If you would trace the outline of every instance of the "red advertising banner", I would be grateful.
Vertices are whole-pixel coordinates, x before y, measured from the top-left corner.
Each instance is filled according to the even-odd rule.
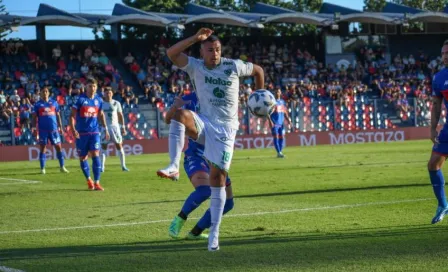
[[[286,146],[292,146],[338,145],[348,144],[395,142],[409,140],[428,139],[429,142],[430,132],[428,127],[408,127],[406,128],[378,130],[360,131],[341,131],[309,132],[291,133],[286,135]],[[168,139],[155,139],[151,140],[130,140],[124,141],[123,146],[126,155],[137,155],[155,153],[164,153],[168,152]],[[39,159],[39,146],[2,146],[0,149],[0,162],[15,161],[33,161]],[[269,135],[246,135],[237,137],[235,144],[235,149],[246,149],[273,148],[273,138]],[[63,144],[62,147],[68,159],[78,158],[75,146],[74,144]],[[56,150],[52,147],[48,147],[46,154],[48,159],[56,159]],[[113,144],[109,144],[107,152],[109,156],[115,156],[117,152]]]

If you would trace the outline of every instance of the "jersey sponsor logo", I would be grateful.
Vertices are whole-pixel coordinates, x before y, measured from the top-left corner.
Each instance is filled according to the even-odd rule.
[[[39,110],[39,116],[52,116],[56,115],[56,112],[54,107],[53,106],[51,107],[41,107]]]
[[[95,99],[94,102],[95,106],[98,106],[99,103],[98,100]]]
[[[225,61],[227,62],[223,62],[223,65],[233,65],[233,62]]]
[[[213,93],[215,97],[220,98],[224,98],[225,96],[225,94],[224,90],[219,89],[219,87],[215,87],[217,88],[213,89]]]
[[[230,86],[232,85],[232,82],[230,81],[224,80],[220,78],[207,77],[206,75],[205,79],[205,83],[217,85]]]
[[[98,113],[98,109],[97,107],[87,106],[82,106],[80,112],[80,116],[84,118],[88,118],[97,117]]]
[[[228,76],[230,76],[232,74],[232,70],[231,69],[228,69],[224,70],[224,73]]]

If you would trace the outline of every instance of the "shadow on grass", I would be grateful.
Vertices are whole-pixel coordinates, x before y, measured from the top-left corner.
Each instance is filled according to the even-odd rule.
[[[252,194],[241,195],[235,194],[235,198],[240,199],[248,198],[271,197],[283,196],[302,195],[310,194],[329,193],[345,192],[364,191],[372,190],[393,189],[407,188],[422,187],[427,187],[431,185],[428,183],[415,183],[411,184],[384,185],[361,187],[343,188],[323,189],[313,190],[297,191],[279,192]],[[169,203],[184,202],[185,199],[181,200],[162,200],[139,202],[127,203],[114,205],[104,206],[105,207],[112,207],[132,205],[145,205],[154,204]]]
[[[351,252],[353,244],[357,247],[364,245],[364,251],[358,253],[364,255],[369,251],[369,245],[378,243],[380,248],[383,247],[386,251],[390,250],[412,250],[405,248],[403,249],[401,243],[406,243],[410,241],[417,243],[422,243],[422,247],[430,246],[438,243],[442,240],[448,238],[448,234],[446,228],[427,225],[417,225],[415,226],[407,226],[391,227],[388,229],[383,228],[354,231],[345,231],[334,233],[322,233],[312,232],[299,234],[293,233],[277,235],[272,233],[232,237],[226,237],[221,239],[221,246],[223,249],[228,248],[236,249],[234,248],[246,247],[247,252],[260,247],[268,250],[271,248],[281,248],[288,247],[291,243],[296,247],[309,247],[310,243],[325,246],[322,250],[331,252],[331,248],[327,247],[337,245],[339,251],[345,249]],[[92,256],[93,253],[96,259],[104,255],[127,254],[143,253],[147,254],[164,253],[170,252],[174,253],[190,251],[206,251],[206,241],[199,242],[195,241],[175,240],[169,240],[167,241],[152,241],[136,243],[80,246],[18,249],[8,250],[0,250],[0,261],[21,260],[52,258],[64,258]],[[392,238],[396,244],[390,242],[388,238]],[[429,237],[429,239],[422,239],[422,237]],[[439,250],[444,250],[443,245]]]

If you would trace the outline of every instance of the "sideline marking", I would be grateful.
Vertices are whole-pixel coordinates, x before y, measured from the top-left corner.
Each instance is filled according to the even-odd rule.
[[[15,182],[4,183],[0,182],[0,186],[5,185],[10,185],[27,184],[33,184],[42,183],[42,181],[38,181],[28,180],[21,179],[5,178],[0,178],[0,180],[4,180],[13,181]]]
[[[433,200],[433,198],[424,198],[420,199],[413,199],[394,201],[372,202],[353,204],[331,206],[317,207],[304,208],[283,210],[274,211],[258,212],[251,213],[233,214],[223,216],[225,217],[245,217],[265,215],[272,214],[279,214],[299,212],[303,212],[319,210],[323,210],[340,209],[362,207],[368,206],[385,205],[390,205],[403,203],[418,202]],[[21,230],[7,231],[0,231],[0,235],[3,234],[21,233],[40,232],[52,231],[73,230],[80,229],[99,228],[114,227],[127,226],[140,225],[160,223],[171,222],[173,219],[164,219],[160,220],[146,221],[140,222],[122,223],[99,225],[76,226],[68,227],[51,228],[37,229]],[[190,218],[190,220],[196,220],[200,218]]]

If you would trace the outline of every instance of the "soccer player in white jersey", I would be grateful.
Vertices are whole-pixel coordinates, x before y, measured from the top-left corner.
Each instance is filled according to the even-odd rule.
[[[125,127],[124,119],[120,102],[112,99],[113,93],[111,87],[106,87],[104,92],[103,109],[106,119],[108,130],[109,128],[110,139],[115,145],[120,159],[121,165],[123,171],[129,171],[125,163],[125,154],[121,144],[123,140],[122,136],[127,134]],[[105,170],[105,163],[108,151],[107,148],[109,141],[102,137],[101,171],[104,172]],[[104,136],[104,132],[100,133]]]
[[[260,66],[238,60],[221,58],[221,42],[216,36],[212,35],[213,31],[207,28],[201,28],[196,34],[175,44],[167,50],[167,55],[176,66],[188,73],[198,97],[200,108],[199,115],[189,110],[179,109],[171,119],[169,139],[169,152],[172,165],[158,171],[159,176],[169,177],[179,172],[179,162],[184,143],[185,134],[205,146],[204,156],[210,165],[210,171],[211,199],[210,203],[211,223],[208,245],[208,251],[214,251],[219,250],[219,229],[226,199],[225,185],[232,158],[236,133],[239,126],[238,117],[239,77],[248,76],[255,76],[255,89],[262,89],[264,85],[264,72]],[[202,60],[187,56],[183,52],[197,42],[201,42],[201,54]]]

